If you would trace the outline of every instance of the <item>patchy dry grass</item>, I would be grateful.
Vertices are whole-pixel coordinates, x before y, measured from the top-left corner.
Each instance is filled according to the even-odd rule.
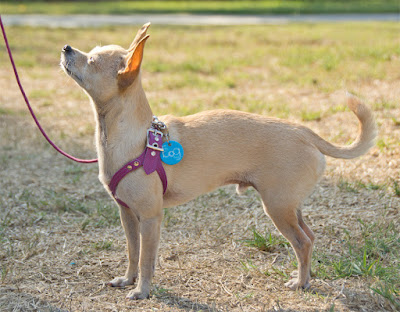
[[[312,290],[307,292],[286,290],[283,285],[296,265],[294,253],[263,212],[256,191],[250,190],[238,197],[232,187],[224,187],[181,206],[165,210],[161,246],[150,301],[128,302],[123,299],[128,289],[108,289],[104,283],[124,272],[126,264],[125,243],[117,208],[97,180],[97,166],[74,164],[58,155],[41,138],[27,114],[5,54],[0,54],[0,184],[0,310],[13,311],[273,311],[394,311],[399,309],[400,267],[399,258],[400,160],[400,77],[397,70],[400,64],[400,25],[391,23],[265,26],[241,27],[151,27],[151,38],[146,47],[143,79],[149,100],[156,114],[172,113],[180,115],[215,108],[232,108],[285,118],[305,124],[327,139],[337,144],[348,144],[355,136],[357,122],[344,106],[344,88],[361,95],[374,110],[380,131],[376,147],[359,159],[349,161],[329,159],[325,177],[304,205],[304,215],[317,237],[313,260]],[[93,157],[93,115],[85,95],[57,67],[61,47],[66,43],[86,51],[97,44],[114,43],[127,46],[136,30],[113,27],[93,30],[51,30],[40,28],[9,28],[8,32],[23,83],[43,124],[53,139],[70,152],[83,157]]]

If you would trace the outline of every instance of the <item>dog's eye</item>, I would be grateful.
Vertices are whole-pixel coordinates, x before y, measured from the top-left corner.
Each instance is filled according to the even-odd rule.
[[[90,57],[88,62],[89,64],[93,64],[94,62],[94,58],[92,57]]]

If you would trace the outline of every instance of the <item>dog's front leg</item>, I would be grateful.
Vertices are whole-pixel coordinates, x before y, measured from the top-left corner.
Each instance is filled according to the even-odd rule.
[[[139,228],[139,221],[135,213],[131,209],[121,206],[120,207],[120,212],[121,222],[125,232],[127,242],[128,256],[128,267],[124,277],[117,277],[108,283],[109,286],[118,287],[123,287],[127,285],[132,285],[136,280],[138,273],[138,266],[140,245]]]
[[[160,237],[160,232],[161,226],[162,216],[158,216],[156,217],[140,220],[140,257],[139,268],[140,266],[139,278],[137,288],[128,293],[127,298],[136,300],[139,299],[149,298],[151,282],[154,272],[157,253]]]

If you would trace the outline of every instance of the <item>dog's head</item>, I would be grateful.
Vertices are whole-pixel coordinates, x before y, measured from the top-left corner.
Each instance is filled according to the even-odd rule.
[[[129,88],[137,79],[139,75],[143,54],[144,45],[149,36],[145,34],[151,23],[147,23],[140,29],[128,50],[126,50],[119,46],[112,45],[95,48],[88,53],[83,52],[68,45],[65,45],[62,50],[60,64],[63,70],[79,84],[93,99],[97,103],[106,102],[113,97]]]

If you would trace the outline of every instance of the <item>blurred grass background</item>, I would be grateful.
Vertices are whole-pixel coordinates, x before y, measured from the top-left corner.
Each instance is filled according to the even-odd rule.
[[[151,38],[147,46],[143,69],[151,74],[153,78],[146,83],[148,89],[158,94],[164,92],[181,90],[189,94],[196,90],[206,92],[217,92],[225,95],[216,96],[208,103],[187,102],[183,105],[161,105],[158,114],[169,113],[183,115],[221,106],[259,113],[271,113],[265,103],[265,94],[243,93],[237,94],[228,91],[250,89],[261,81],[278,85],[284,89],[296,87],[305,88],[328,94],[336,90],[371,83],[377,79],[390,81],[397,79],[400,54],[400,24],[392,22],[382,23],[299,24],[279,25],[229,26],[220,27],[212,26],[162,26],[153,25],[151,29]],[[129,45],[137,26],[123,27],[111,26],[102,28],[100,38],[98,29],[55,29],[23,27],[7,27],[17,66],[22,69],[31,67],[30,74],[37,68],[58,68],[59,51],[65,42],[84,51],[89,51],[96,45],[118,44],[125,47]],[[3,54],[0,57],[0,67],[8,68],[9,62],[7,55]],[[285,109],[279,104],[279,117],[286,118]],[[43,90],[38,94],[31,94],[35,98],[43,98]],[[166,102],[160,97],[155,104]]]
[[[107,14],[128,14],[151,13],[180,13],[203,14],[307,14],[330,13],[392,13],[400,11],[400,2],[396,0],[318,0],[290,0],[286,1],[272,0],[262,0],[256,1],[252,0],[216,1],[181,1],[177,0],[171,1],[152,1],[120,1],[89,1],[63,1],[49,0],[45,1],[39,0],[2,0],[0,4],[0,12],[4,14]]]

